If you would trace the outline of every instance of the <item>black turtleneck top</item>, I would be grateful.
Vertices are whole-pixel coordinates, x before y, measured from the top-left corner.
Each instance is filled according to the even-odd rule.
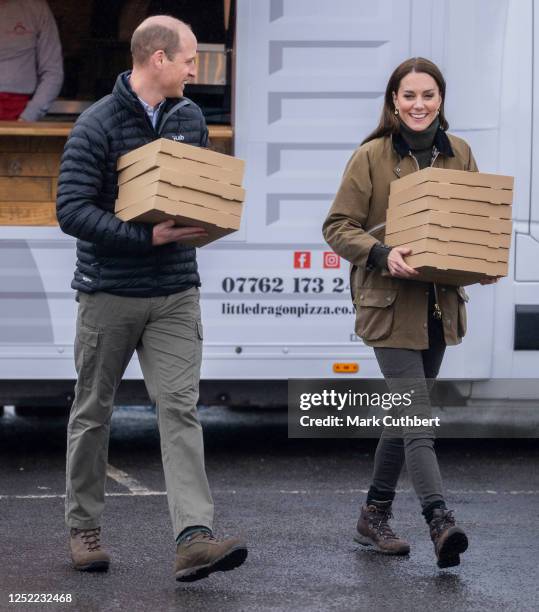
[[[412,130],[404,122],[400,121],[400,132],[410,148],[412,155],[417,159],[420,169],[430,166],[432,161],[432,153],[434,140],[439,126],[439,121],[437,116],[434,121],[426,129],[419,131]]]

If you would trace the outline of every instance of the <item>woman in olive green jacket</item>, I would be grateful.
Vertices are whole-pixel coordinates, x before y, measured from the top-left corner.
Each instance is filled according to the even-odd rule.
[[[354,153],[347,166],[338,192],[323,227],[324,237],[333,250],[351,263],[351,285],[356,314],[356,332],[368,346],[372,346],[383,374],[392,392],[414,391],[414,415],[430,417],[427,379],[434,379],[438,374],[446,346],[460,343],[466,331],[465,303],[468,298],[463,288],[416,281],[417,271],[407,265],[405,259],[412,251],[403,247],[389,248],[383,244],[385,219],[391,182],[427,166],[459,170],[478,171],[469,145],[463,140],[446,132],[448,124],[444,115],[445,81],[439,69],[425,58],[411,58],[396,68],[387,85],[381,120],[377,128]],[[440,473],[434,447],[434,432],[432,427],[403,427],[397,431],[385,429],[377,446],[372,484],[359,518],[355,540],[386,554],[408,554],[409,544],[395,535],[388,522],[397,483],[404,460],[430,530],[439,567],[456,566],[467,547],[467,537],[445,505]]]

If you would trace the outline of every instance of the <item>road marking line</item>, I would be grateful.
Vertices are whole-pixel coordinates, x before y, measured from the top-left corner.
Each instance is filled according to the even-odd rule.
[[[448,489],[447,492],[453,494],[462,494],[477,495],[481,494],[498,495],[539,495],[539,490],[518,490],[504,491],[482,490],[454,490]],[[138,491],[106,493],[105,497],[156,496],[166,496],[166,491],[153,491],[144,488]],[[26,495],[0,495],[0,500],[9,499],[61,499],[65,498],[65,494],[44,494],[38,495],[28,494]],[[291,495],[306,494],[324,494],[329,492],[325,490],[278,490],[277,493]],[[368,489],[349,489],[347,490],[334,490],[333,493],[340,494],[348,494],[367,493]],[[213,495],[237,494],[238,490],[212,490]],[[398,489],[396,493],[413,493],[412,489]],[[267,491],[268,495],[276,492],[274,491]]]
[[[149,489],[123,471],[109,464],[107,466],[107,476],[129,490],[131,494],[145,495],[152,492]]]
[[[30,495],[0,495],[0,500],[7,499],[64,499],[66,494],[52,494],[34,495],[28,494]],[[143,496],[166,496],[166,491],[149,491],[149,490],[145,492],[130,493],[132,492],[124,492],[106,493],[104,497],[120,497]]]

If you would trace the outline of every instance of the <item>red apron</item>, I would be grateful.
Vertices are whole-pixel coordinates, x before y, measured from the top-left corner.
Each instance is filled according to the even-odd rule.
[[[0,92],[0,120],[9,121],[17,120],[25,109],[29,100],[30,100],[31,96],[27,94],[23,94]]]

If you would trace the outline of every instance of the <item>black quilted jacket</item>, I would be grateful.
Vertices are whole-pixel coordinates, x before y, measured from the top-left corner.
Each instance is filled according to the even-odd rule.
[[[123,222],[114,215],[114,206],[117,193],[117,176],[116,165],[118,157],[160,137],[178,140],[195,146],[208,146],[208,131],[200,108],[187,98],[167,99],[161,110],[157,128],[153,128],[142,106],[129,86],[127,72],[119,75],[112,93],[95,103],[79,117],[66,143],[62,159],[58,184],[57,215],[60,226],[64,232],[77,238],[77,262],[72,287],[77,290],[88,293],[99,291],[120,295],[137,297],[169,295],[200,284],[195,249],[174,243],[156,247],[152,246],[152,226],[148,224]]]

